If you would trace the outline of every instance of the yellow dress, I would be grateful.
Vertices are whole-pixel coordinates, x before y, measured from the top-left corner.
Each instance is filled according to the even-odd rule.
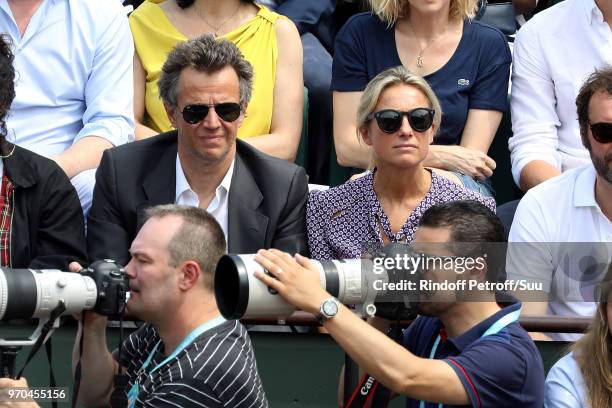
[[[274,26],[276,20],[283,17],[256,3],[259,8],[257,15],[246,23],[221,37],[234,42],[254,68],[253,90],[244,121],[238,132],[238,138],[246,138],[270,133],[272,119],[274,86],[278,51],[276,33]],[[147,0],[130,15],[129,21],[135,44],[135,49],[146,72],[145,103],[145,113],[144,124],[159,132],[163,132],[173,129],[159,96],[157,82],[160,76],[162,66],[169,52],[180,42],[188,40],[168,19],[159,4],[165,0]]]

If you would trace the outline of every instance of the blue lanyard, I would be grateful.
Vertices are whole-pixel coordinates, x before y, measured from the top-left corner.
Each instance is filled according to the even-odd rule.
[[[219,315],[218,317],[199,326],[189,333],[174,351],[166,358],[151,370],[149,376],[173,359],[194,341],[198,337],[203,333],[226,322],[226,319]],[[154,347],[138,372],[136,376],[136,380],[128,392],[128,407],[133,408],[139,393],[140,386],[138,380],[139,376],[147,369],[161,342],[161,338]]]
[[[521,307],[517,310],[503,316],[489,327],[482,335],[481,338],[498,333],[507,326],[512,323],[518,321],[521,313]],[[441,340],[440,334],[438,335],[432,347],[429,357],[429,359],[434,359],[437,349]],[[425,408],[425,401],[420,400],[419,408]],[[437,408],[443,408],[443,404],[439,403]]]

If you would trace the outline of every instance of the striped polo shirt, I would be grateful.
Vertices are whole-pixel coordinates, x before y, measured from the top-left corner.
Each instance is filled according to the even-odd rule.
[[[135,406],[158,407],[225,407],[240,408],[269,407],[258,372],[255,357],[247,331],[238,321],[230,320],[203,333],[172,360],[151,374],[151,370],[166,358],[163,354],[163,341],[158,348],[148,368],[139,376],[140,391]],[[121,365],[127,368],[126,374],[128,381],[126,393],[136,380],[139,372],[160,338],[152,324],[145,324],[129,336],[123,344],[121,359]]]

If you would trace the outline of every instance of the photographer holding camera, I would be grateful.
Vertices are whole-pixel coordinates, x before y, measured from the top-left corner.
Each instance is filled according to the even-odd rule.
[[[439,407],[445,405],[470,405],[476,407],[541,407],[543,403],[544,374],[541,358],[533,342],[518,322],[521,305],[517,303],[503,306],[497,303],[497,294],[489,291],[471,293],[450,291],[422,290],[420,296],[420,315],[405,332],[401,345],[394,342],[384,334],[370,326],[321,288],[319,274],[313,262],[299,255],[294,257],[277,250],[261,250],[255,258],[272,276],[256,272],[258,278],[281,295],[285,300],[303,310],[317,315],[325,328],[350,357],[364,370],[395,393],[408,396],[407,407]],[[503,227],[497,217],[483,205],[473,201],[455,201],[432,206],[423,215],[414,240],[415,247],[424,246],[436,252],[427,255],[451,258],[455,255],[449,248],[454,244],[464,242],[476,243],[503,242]],[[439,283],[472,280],[479,282],[496,281],[496,271],[486,262],[483,268],[474,267],[459,274],[454,270],[441,268],[421,270],[421,279]],[[379,317],[372,323],[380,329],[384,328]],[[433,246],[434,242],[446,244]]]
[[[78,329],[73,356],[73,365],[80,360],[81,371],[79,403],[85,406],[108,406],[112,396],[113,406],[189,406],[226,407],[242,406],[267,407],[267,401],[258,373],[254,355],[246,329],[237,321],[225,320],[218,311],[212,286],[212,276],[218,260],[225,252],[226,243],[222,229],[212,216],[202,208],[174,205],[150,207],[147,211],[148,218],[130,247],[131,260],[125,268],[132,293],[126,307],[130,314],[147,322],[126,339],[120,348],[111,354],[107,348],[106,333],[106,317],[87,311]],[[0,389],[27,386],[24,379],[18,381],[1,379]],[[126,389],[115,387],[114,375],[125,369]]]

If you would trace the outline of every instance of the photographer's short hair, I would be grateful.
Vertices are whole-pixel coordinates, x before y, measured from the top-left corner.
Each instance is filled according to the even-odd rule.
[[[506,242],[503,225],[499,218],[486,206],[474,200],[459,200],[437,204],[426,210],[420,219],[419,227],[440,228],[449,228],[451,234],[450,239],[452,248],[452,243],[458,243],[457,247],[463,256],[477,257],[483,255],[483,250],[491,249],[491,253],[487,257],[487,280],[493,282],[505,277],[504,269],[505,263],[505,245],[497,247],[485,245],[489,244]]]
[[[610,96],[612,96],[612,66],[607,66],[592,72],[588,78],[582,86],[576,99],[577,113],[580,132],[583,145],[588,149],[590,149],[590,143],[588,138],[589,118],[589,107],[590,101],[593,95],[598,92],[602,92],[606,93]]]
[[[196,261],[202,270],[205,287],[212,290],[212,282],[214,271],[218,261],[226,251],[226,241],[223,231],[215,219],[206,210],[196,207],[171,204],[152,207],[146,210],[147,218],[162,218],[168,216],[176,216],[182,219],[183,223],[170,240],[168,246],[170,257],[170,265],[174,267],[188,260]]]
[[[253,69],[251,64],[245,59],[236,45],[230,41],[223,39],[217,39],[211,34],[205,34],[177,45],[169,54],[162,68],[162,72],[158,84],[160,97],[165,105],[177,108],[178,92],[178,84],[181,72],[189,67],[201,72],[210,73],[217,72],[228,66],[232,67],[238,76],[240,88],[240,103],[244,109],[248,103],[252,93]]]
[[[488,207],[474,200],[458,200],[437,204],[431,207],[422,215],[419,226],[424,227],[438,228],[449,227],[451,231],[451,240],[455,242],[505,242],[503,225],[499,219]]]
[[[11,50],[11,40],[9,36],[4,34],[0,36],[0,139],[5,138],[7,134],[6,124],[5,120],[15,96],[14,82],[15,78],[15,71],[13,65],[14,56]]]

